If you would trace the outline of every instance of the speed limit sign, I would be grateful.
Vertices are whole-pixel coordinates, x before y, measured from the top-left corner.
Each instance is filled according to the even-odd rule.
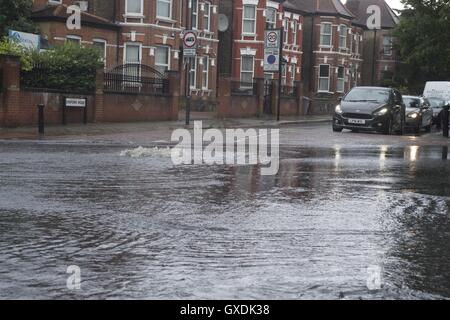
[[[265,33],[265,48],[268,49],[279,48],[280,46],[280,40],[281,34],[280,30],[266,30]]]

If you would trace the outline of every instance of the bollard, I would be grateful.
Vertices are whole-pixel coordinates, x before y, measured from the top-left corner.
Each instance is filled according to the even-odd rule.
[[[39,104],[38,107],[38,126],[39,134],[44,134],[44,106],[43,104]]]
[[[449,138],[449,110],[450,106],[445,106],[442,112],[442,118],[443,132],[443,136]]]

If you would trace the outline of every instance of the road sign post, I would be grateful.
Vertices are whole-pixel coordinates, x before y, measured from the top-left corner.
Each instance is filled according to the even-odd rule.
[[[191,61],[192,59],[196,59],[198,43],[197,35],[196,31],[188,30],[184,33],[183,40],[183,56],[186,62],[186,125],[190,125],[190,115],[191,97],[190,86],[191,88],[190,79]],[[192,19],[192,16],[191,19],[187,19],[188,21]],[[195,66],[195,60],[194,61]]]
[[[265,30],[265,40],[264,63],[264,72],[271,72],[275,73],[278,72],[278,88],[277,111],[277,121],[280,121],[281,111],[281,98],[282,62],[283,45],[284,33],[284,28],[279,29]]]

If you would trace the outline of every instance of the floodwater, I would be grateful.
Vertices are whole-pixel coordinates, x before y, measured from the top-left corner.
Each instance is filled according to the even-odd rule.
[[[450,298],[450,153],[446,146],[386,146],[282,147],[280,173],[276,176],[260,176],[258,166],[173,166],[170,157],[163,150],[146,152],[138,157],[129,156],[124,147],[107,144],[48,142],[0,142],[0,298],[65,299],[127,298],[154,299],[421,299]],[[67,286],[67,266],[79,266],[81,273],[81,290],[69,290]],[[374,267],[381,271],[382,287],[377,290],[368,290],[367,283],[370,272]]]

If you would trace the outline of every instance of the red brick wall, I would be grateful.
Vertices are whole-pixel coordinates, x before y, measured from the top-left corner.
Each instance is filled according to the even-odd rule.
[[[44,102],[44,93],[38,93],[26,91],[20,91],[20,97],[18,106],[12,110],[8,110],[7,120],[8,119],[7,126],[28,126],[37,125],[38,121],[38,105]],[[48,101],[44,110],[45,124],[48,125],[61,125],[63,120],[63,115],[64,95],[56,93],[47,93]],[[67,123],[83,123],[84,115],[84,108],[66,108],[65,110]],[[79,98],[84,97],[88,99],[87,112],[87,118],[88,122],[93,122],[94,106],[94,96],[66,95],[68,97],[74,97]]]
[[[104,109],[103,122],[120,122],[155,121],[159,121],[172,120],[173,115],[173,111],[171,108],[171,97],[162,97],[138,95],[108,94],[104,94]]]

